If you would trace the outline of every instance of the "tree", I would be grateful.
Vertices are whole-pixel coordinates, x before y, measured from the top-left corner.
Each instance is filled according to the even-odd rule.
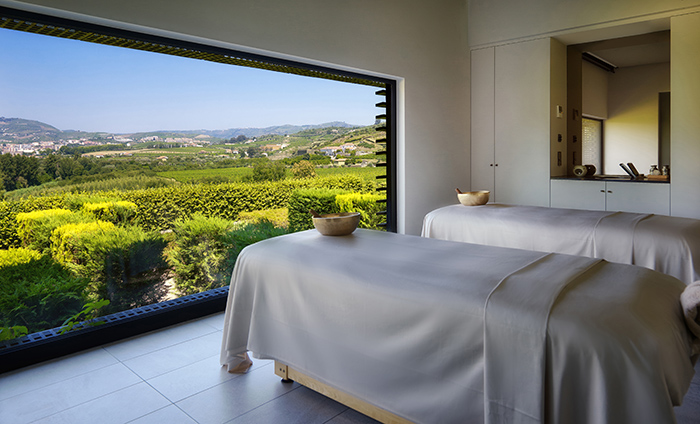
[[[74,176],[83,174],[83,168],[78,161],[72,158],[64,157],[59,159],[57,163],[57,175],[62,179],[69,179]]]
[[[55,154],[51,153],[44,158],[42,162],[42,169],[44,173],[51,177],[52,180],[58,177],[58,166],[59,156]]]
[[[247,154],[249,158],[256,158],[261,156],[261,148],[257,146],[252,146],[247,149]]]
[[[4,189],[9,191],[20,188],[37,185],[39,184],[38,173],[39,175],[39,159],[32,157],[18,155],[2,154],[0,157],[0,172],[4,175],[3,182]]]
[[[278,181],[285,178],[285,166],[281,162],[265,161],[259,161],[253,165],[253,172],[251,178],[252,181],[260,182],[265,181]]]
[[[352,165],[357,163],[356,151],[351,151],[349,157],[346,161],[347,166],[348,165]]]
[[[308,160],[301,160],[292,166],[291,171],[295,178],[312,178],[316,176],[315,166]]]

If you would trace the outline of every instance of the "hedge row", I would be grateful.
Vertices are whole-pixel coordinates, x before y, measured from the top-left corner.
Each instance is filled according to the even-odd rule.
[[[240,212],[258,210],[274,209],[286,207],[291,194],[294,190],[306,188],[334,188],[363,193],[373,192],[374,183],[353,175],[345,175],[311,179],[294,179],[275,182],[245,183],[230,183],[214,185],[202,184],[126,192],[122,194],[122,199],[136,203],[139,207],[136,219],[139,225],[147,229],[161,230],[170,229],[176,220],[190,218],[195,214],[232,220],[236,220]]]
[[[297,189],[314,188],[342,189],[350,192],[371,193],[375,190],[375,183],[355,175],[342,175],[307,179],[293,179],[274,182],[181,185],[176,187],[164,187],[121,192],[115,191],[76,195],[66,194],[43,197],[32,197],[18,201],[0,201],[0,248],[20,247],[21,243],[17,230],[16,217],[18,213],[61,208],[77,211],[87,203],[126,201],[138,205],[133,222],[147,230],[170,230],[175,221],[189,218],[196,214],[233,220],[237,219],[240,212],[247,211],[283,208],[286,207],[292,192]]]
[[[377,213],[384,208],[377,202],[384,196],[368,193],[349,193],[343,190],[315,189],[295,190],[290,199],[288,212],[289,220],[289,228],[291,232],[305,230],[314,228],[310,210],[314,211],[319,214],[346,212],[360,212],[361,216],[358,228],[381,229],[380,225],[384,220],[382,216]]]

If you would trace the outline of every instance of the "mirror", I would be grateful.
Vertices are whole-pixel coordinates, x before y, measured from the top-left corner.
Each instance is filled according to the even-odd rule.
[[[581,116],[603,120],[602,168],[597,173],[622,174],[619,163],[633,162],[641,173],[648,174],[651,165],[670,165],[670,31],[665,30],[646,34],[599,41],[569,46],[569,54],[581,54]]]

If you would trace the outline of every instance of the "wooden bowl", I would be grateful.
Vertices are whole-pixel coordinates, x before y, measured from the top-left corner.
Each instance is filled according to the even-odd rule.
[[[457,195],[460,203],[465,206],[471,206],[482,205],[486,204],[489,200],[490,191],[477,191],[458,193]]]
[[[323,214],[318,217],[312,217],[313,223],[315,227],[321,234],[329,236],[341,236],[351,234],[358,226],[361,216],[359,212],[344,212],[346,213]]]

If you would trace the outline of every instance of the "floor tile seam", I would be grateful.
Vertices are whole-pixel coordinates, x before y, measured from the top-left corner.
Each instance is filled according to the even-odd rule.
[[[223,381],[216,384],[208,387],[196,393],[191,394],[177,401],[173,402],[176,406],[180,407],[177,404],[182,402],[204,392],[227,383],[246,374],[247,373],[232,373],[237,375],[232,378],[228,380]],[[259,367],[253,370],[247,372],[255,372],[264,368],[268,366],[273,366],[274,367],[272,363],[270,364],[266,364]],[[166,395],[166,399],[171,400],[167,397]]]
[[[208,322],[204,323],[205,320],[207,320],[211,319],[211,316],[207,317],[205,317],[201,319],[202,322],[207,325],[213,328],[218,331],[223,331],[223,326],[220,328],[216,327]],[[222,323],[224,320],[224,312],[221,312],[220,311]],[[211,314],[214,315],[218,315],[219,313],[215,314]]]
[[[93,398],[88,399],[79,403],[77,403],[68,407],[36,419],[30,422],[29,424],[44,420],[52,416],[60,414],[67,411],[97,400],[136,385],[141,383],[144,381],[138,381],[138,382],[121,387],[117,389]]]
[[[229,420],[222,424],[229,424],[241,417],[250,413],[260,408],[293,392],[299,389],[304,386],[298,385],[298,387],[293,388],[267,401],[253,408],[248,410]],[[285,384],[284,382],[280,384]]]
[[[212,356],[191,362],[191,363],[184,365],[161,374],[145,379],[139,375],[139,379],[140,378],[160,394],[174,404],[183,400],[191,396],[193,396],[217,386],[225,383],[242,375],[243,374],[238,374],[231,378],[211,386],[209,386],[196,392],[191,394],[184,398],[176,400],[171,399],[165,394],[160,391],[154,386],[151,383],[152,380],[156,379],[181,370],[185,368],[203,360],[214,358],[218,357],[218,355],[212,355]],[[137,373],[133,369],[132,372]]]
[[[35,388],[6,398],[0,398],[0,402],[12,399],[16,397],[21,396],[27,395],[40,390],[45,389],[58,384],[64,383],[69,380],[95,372],[116,365],[126,365],[120,362],[116,362],[114,363],[108,364],[73,374],[67,377]],[[132,370],[127,366],[127,369],[139,378],[142,378]]]
[[[146,413],[138,417],[137,417],[125,422],[124,424],[128,424],[139,420],[142,419],[147,416],[155,413],[171,406],[174,406],[184,413],[196,423],[198,423],[197,421],[184,411],[176,405],[171,402],[171,403],[155,410]]]
[[[178,405],[174,403],[172,404],[188,417],[195,423],[199,424],[199,421],[198,421],[191,415],[186,411],[183,409]]]
[[[160,347],[156,349],[123,359],[117,358],[121,363],[128,361],[144,356],[158,352],[163,350],[172,348],[179,345],[192,341],[202,337],[210,335],[216,332],[222,330],[213,330],[215,331],[208,332],[204,334],[201,334],[195,337],[189,338],[190,339],[180,341],[171,345]]]
[[[344,409],[337,414],[325,421],[324,422],[323,424],[329,423],[330,422],[341,415],[350,410],[350,408],[339,402],[337,403],[339,403],[345,407],[345,409]]]
[[[179,402],[185,398],[176,401],[171,399],[164,393],[163,393],[154,386],[150,381],[152,379],[147,379],[149,380],[143,380],[146,384],[159,394],[165,398],[169,402],[173,405],[178,407],[178,409],[182,409],[177,405],[177,402]],[[195,394],[201,393],[203,390],[196,393]],[[210,388],[208,388],[204,390],[208,390]],[[154,377],[152,378],[156,378],[158,377]]]
[[[166,333],[170,331],[173,331],[179,328],[183,328],[198,322],[196,321],[189,321],[182,323],[173,325],[168,327],[158,328],[142,333],[104,344],[102,347],[109,352],[109,347],[115,347],[123,343],[128,343],[136,340],[148,338],[152,336],[166,334],[166,337],[170,337]],[[202,336],[210,334],[217,331],[223,331],[217,329],[212,326],[205,323],[204,325],[208,327],[206,332],[200,333],[192,337],[188,337],[174,344],[156,349],[155,351],[172,346],[198,338]],[[124,359],[125,361],[132,358]],[[150,353],[148,351],[144,354]]]
[[[218,357],[220,355],[216,354],[217,355],[211,355],[203,357],[197,359],[193,359],[189,362],[171,369],[165,372],[151,376],[147,377],[147,378],[142,376],[135,370],[129,366],[126,362],[133,360],[134,358],[126,360],[121,363],[126,367],[132,372],[144,381],[148,381],[156,378],[161,377],[170,373],[178,371],[189,366],[193,364],[207,359],[214,358]]]

